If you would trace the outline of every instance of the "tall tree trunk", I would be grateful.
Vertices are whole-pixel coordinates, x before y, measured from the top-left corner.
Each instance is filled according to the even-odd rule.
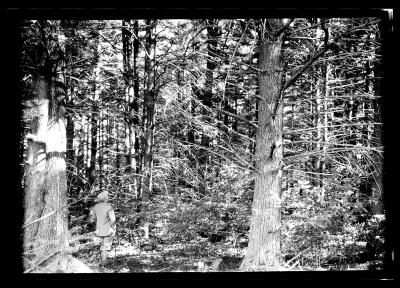
[[[85,122],[86,124],[84,128],[84,135],[86,135],[84,150],[84,156],[85,154],[84,161],[84,166],[86,172],[89,169],[90,165],[90,153],[91,139],[90,135],[91,135],[90,131],[91,131],[90,121],[91,117],[89,116],[84,117],[86,118]]]
[[[234,132],[238,132],[238,120],[239,119],[235,118],[233,124],[232,123],[232,128]],[[238,115],[238,99],[239,98],[235,97],[234,102],[234,114]],[[234,139],[238,139],[235,133]]]
[[[136,130],[134,118],[138,115],[134,115],[137,104],[137,95],[138,91],[135,91],[135,76],[137,76],[136,65],[138,51],[134,51],[135,48],[138,49],[137,43],[132,43],[132,34],[138,31],[132,31],[131,21],[123,21],[123,27],[122,31],[123,37],[123,60],[126,104],[125,109],[126,116],[125,117],[126,142],[125,147],[126,167],[125,171],[128,173],[132,172],[136,172],[136,162],[135,153]],[[133,183],[128,184],[130,192],[137,191],[136,177],[131,177]],[[131,63],[133,59],[133,68]],[[132,55],[134,56],[132,60]]]
[[[74,179],[73,172],[76,165],[75,160],[73,141],[74,139],[74,122],[72,118],[72,115],[68,113],[66,116],[67,125],[66,126],[66,137],[67,145],[66,149],[67,169],[67,176],[69,180],[68,183],[71,183],[72,179]]]
[[[313,171],[317,174],[314,174],[312,179],[313,186],[318,187],[320,186],[320,175],[321,155],[319,151],[321,150],[321,143],[322,139],[321,130],[322,123],[321,122],[321,105],[322,89],[321,85],[323,85],[322,81],[319,77],[316,83],[316,91],[315,98],[313,116],[314,114],[314,124],[317,129],[313,134],[314,138],[315,144],[314,148],[317,153],[313,158]]]
[[[98,120],[96,104],[93,104],[92,109],[93,109],[91,115],[91,129],[90,136],[91,134],[90,164],[88,171],[88,177],[90,185],[93,185],[96,179],[96,158],[98,147],[97,136]]]
[[[322,153],[321,172],[324,172],[326,168],[327,156],[327,143],[329,142],[328,135],[328,104],[330,92],[328,83],[329,83],[330,68],[330,64],[328,62],[323,68],[323,80],[324,78],[323,85],[324,89],[323,94],[323,125],[323,129],[322,142],[323,140],[322,149]],[[324,186],[324,181],[322,175],[321,176],[321,188],[325,187]]]
[[[133,122],[135,135],[132,135],[134,143],[133,145],[134,147],[135,161],[134,165],[136,174],[141,174],[141,168],[139,163],[141,163],[140,155],[139,126],[139,106],[138,102],[139,98],[139,81],[138,66],[137,62],[138,60],[139,46],[139,42],[138,37],[139,31],[138,20],[135,20],[133,24],[133,32],[135,36],[133,42],[133,82],[134,98],[132,103],[133,113]],[[142,181],[142,177],[136,177],[136,195],[140,194],[140,189]]]
[[[149,238],[149,229],[148,208],[153,186],[153,155],[154,137],[155,103],[155,91],[154,87],[155,81],[155,49],[156,45],[154,32],[156,21],[152,20],[147,20],[146,41],[146,49],[149,55],[146,57],[145,66],[145,71],[147,74],[147,79],[144,103],[146,116],[145,123],[144,156],[143,169],[144,183],[142,193],[142,207],[141,211],[142,219],[142,227],[145,233],[144,238]]]
[[[216,67],[216,59],[218,51],[217,48],[217,37],[221,35],[220,27],[216,27],[217,22],[213,20],[208,20],[207,33],[207,54],[206,75],[205,88],[203,93],[201,93],[202,102],[205,107],[203,109],[202,114],[206,116],[210,114],[207,108],[212,106],[212,90],[214,83],[214,79],[213,74]],[[199,188],[199,192],[204,195],[207,190],[207,180],[209,160],[209,154],[207,150],[210,144],[211,139],[204,131],[201,136],[201,147],[199,153],[199,170],[201,177]],[[203,118],[208,121],[208,116]]]
[[[67,151],[66,149],[67,172],[68,193],[69,199],[73,198],[77,196],[78,189],[80,181],[74,173],[77,169],[77,156],[75,156],[74,145],[74,136],[75,128],[73,116],[73,113],[69,112],[66,112],[66,120],[67,122],[66,127]],[[69,92],[67,95],[66,100],[70,108],[74,103],[73,95],[75,87],[72,80],[70,79],[65,79],[65,83],[68,88]],[[76,45],[76,41],[72,40],[68,46],[64,41],[66,59],[78,56],[76,52],[78,52],[72,48]],[[66,36],[72,39],[76,39],[76,26],[73,26],[72,29],[68,29],[68,23],[61,23],[61,25],[66,26],[68,32]],[[68,74],[72,74],[72,68],[66,66],[65,71]],[[71,191],[74,195],[71,195]]]
[[[98,130],[99,128],[98,135],[98,164],[99,168],[98,171],[99,187],[101,191],[104,187],[103,179],[104,173],[103,171],[104,157],[104,111],[105,110],[101,109],[99,111],[99,117]],[[103,107],[103,102],[101,98],[100,103],[100,107]]]
[[[187,130],[187,134],[186,137],[188,142],[192,144],[195,144],[195,130],[191,127],[190,126]],[[189,102],[189,104],[190,114],[194,116],[196,112],[197,105],[195,100],[191,98],[188,102]],[[197,87],[193,84],[191,84],[192,97],[197,96],[197,91],[198,91]],[[194,167],[194,160],[190,154],[189,152],[188,157],[188,159],[192,160],[190,161],[193,165],[191,166]]]
[[[115,132],[114,131],[115,139],[116,148],[115,163],[115,167],[117,171],[116,175],[117,174],[119,177],[120,173],[121,167],[120,150],[121,150],[120,145],[120,140],[119,142],[120,134],[119,122],[116,118],[114,122],[114,126]],[[119,179],[119,178],[120,177],[116,178]]]
[[[327,83],[328,64],[323,63],[315,68],[318,77],[316,84],[315,110],[313,113],[315,121],[314,125],[317,128],[315,132],[315,146],[316,154],[313,159],[313,168],[315,173],[318,173],[313,175],[313,186],[323,188],[323,184],[324,178],[322,174],[325,168],[324,160],[325,160],[327,137],[327,128],[328,124],[327,111]],[[316,39],[323,39],[324,36],[329,36],[324,34],[329,32],[328,30],[324,32],[323,29],[317,29],[316,34]],[[316,48],[323,44],[323,40],[317,40],[316,44]],[[324,198],[323,190],[322,194],[318,196]]]
[[[382,101],[383,103],[384,87],[384,77],[382,61],[383,50],[382,45],[377,51],[377,57],[374,62],[374,66],[373,70],[374,76],[374,94],[377,98],[373,100],[374,116],[374,123],[382,123],[383,108]],[[383,158],[379,155],[374,155],[374,161],[377,168],[373,168],[373,175],[372,197],[373,203],[371,209],[372,214],[383,214],[383,206],[382,202],[383,188],[382,174],[383,166]],[[383,125],[374,125],[373,135],[376,140],[375,146],[379,146],[383,144],[382,138],[382,134]],[[384,25],[382,20],[378,25],[380,34],[379,37],[382,42],[382,36],[384,33]]]
[[[317,154],[313,158],[313,170],[316,174],[312,176],[313,181],[312,182],[315,187],[323,187],[323,179],[324,179],[322,174],[325,166],[323,162],[324,160],[326,148],[327,128],[327,115],[326,113],[327,109],[326,88],[327,90],[326,77],[327,70],[326,65],[318,68],[317,73],[319,76],[316,83],[316,93],[315,98],[313,116],[314,114],[314,124],[317,129],[316,129],[314,138],[315,144],[314,148]]]
[[[259,65],[260,73],[258,77],[260,96],[263,99],[258,101],[259,108],[258,117],[258,129],[256,137],[256,148],[255,159],[256,165],[255,184],[251,216],[248,247],[240,269],[245,271],[254,270],[279,270],[281,253],[280,242],[281,214],[281,194],[282,172],[281,168],[282,158],[282,103],[280,100],[276,110],[276,114],[274,115],[275,106],[280,96],[282,73],[281,52],[282,54],[282,36],[271,39],[266,37],[261,40]],[[269,20],[272,22],[278,22],[278,20]]]
[[[89,184],[92,186],[97,178],[96,173],[96,167],[98,148],[98,143],[97,139],[98,135],[98,125],[99,111],[97,102],[99,97],[98,85],[97,85],[99,78],[99,70],[98,63],[99,59],[98,46],[99,41],[98,38],[99,36],[97,35],[96,43],[96,47],[94,53],[94,70],[92,92],[93,102],[91,114],[91,142],[90,165],[88,170],[88,174]]]
[[[28,137],[27,171],[25,179],[25,191],[24,242],[24,266],[25,270],[34,263],[54,253],[65,256],[68,250],[67,199],[66,154],[66,135],[65,108],[59,103],[58,98],[64,98],[66,93],[63,78],[56,77],[53,64],[50,60],[48,52],[38,51],[43,52],[40,72],[34,78],[35,87],[34,92],[38,115],[31,123],[32,132]],[[42,28],[42,39],[48,40]],[[48,44],[44,42],[44,50],[48,48]],[[40,27],[44,28],[46,24],[42,22]]]

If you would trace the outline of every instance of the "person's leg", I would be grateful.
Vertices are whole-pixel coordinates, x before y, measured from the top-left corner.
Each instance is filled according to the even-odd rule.
[[[102,252],[101,257],[102,255],[102,260],[103,262],[106,261],[108,255],[108,251],[112,250],[111,249],[112,243],[112,238],[111,236],[107,236],[105,237],[101,237],[103,238],[102,249],[103,247]]]
[[[101,257],[101,259],[103,262],[106,261],[107,256],[106,245],[106,238],[108,237],[100,237],[101,241],[100,251]]]
[[[101,258],[104,263],[107,259],[107,251],[103,250],[101,252]]]

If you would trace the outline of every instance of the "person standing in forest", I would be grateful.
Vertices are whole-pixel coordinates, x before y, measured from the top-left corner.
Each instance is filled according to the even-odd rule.
[[[108,253],[111,249],[113,238],[116,232],[116,220],[115,213],[112,206],[108,202],[108,191],[101,191],[97,196],[95,200],[95,204],[90,213],[90,220],[92,221],[96,220],[96,228],[95,233],[101,240],[101,244],[100,248],[102,261],[105,262],[107,258]]]

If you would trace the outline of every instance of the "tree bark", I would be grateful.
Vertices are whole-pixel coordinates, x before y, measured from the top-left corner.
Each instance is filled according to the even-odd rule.
[[[280,96],[282,73],[281,52],[282,54],[282,35],[271,39],[267,37],[261,40],[259,65],[260,73],[258,77],[260,96],[263,99],[258,101],[258,129],[256,137],[256,146],[255,159],[256,165],[255,184],[250,225],[249,240],[247,251],[242,263],[240,269],[246,271],[257,270],[278,270],[281,264],[280,259],[281,197],[282,172],[281,168],[282,158],[282,105],[280,100],[276,111],[276,115],[273,115],[274,108]]]

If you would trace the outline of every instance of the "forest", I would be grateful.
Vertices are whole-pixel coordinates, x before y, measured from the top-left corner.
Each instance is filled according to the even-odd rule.
[[[306,271],[382,270],[394,258],[388,234],[384,160],[383,97],[385,93],[385,37],[390,25],[385,17],[349,17],[207,18],[138,18],[133,14],[122,19],[22,19],[18,25],[18,85],[21,109],[21,139],[18,144],[21,174],[20,183],[24,209],[21,231],[23,273],[92,273]],[[100,260],[100,243],[89,215],[98,194],[106,190],[116,217],[116,230],[106,263]]]

